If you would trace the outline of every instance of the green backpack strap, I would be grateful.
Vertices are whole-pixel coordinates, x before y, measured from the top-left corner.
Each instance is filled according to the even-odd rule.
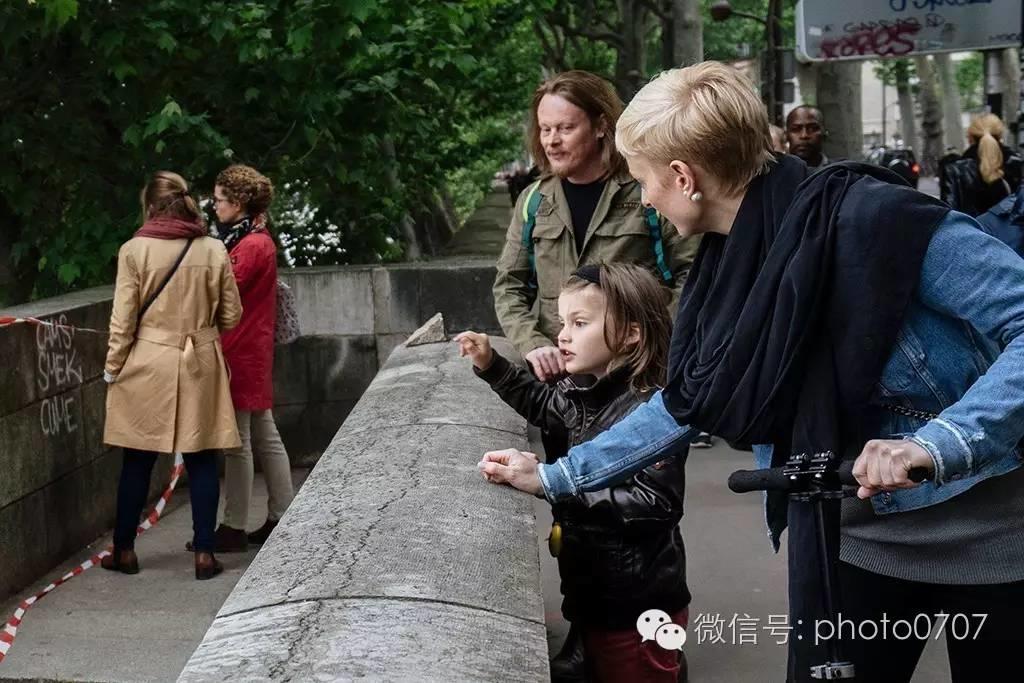
[[[536,216],[543,197],[539,190],[540,181],[536,181],[526,190],[527,194],[523,209],[522,245],[528,255],[531,275],[528,284],[533,289],[537,288],[535,259],[533,241],[532,237],[536,221]]]
[[[648,229],[655,255],[657,267],[661,275],[665,282],[671,285],[674,279],[672,273],[667,264],[665,256],[660,217],[657,211],[652,207],[644,207],[643,211],[644,215],[645,223]]]
[[[536,216],[543,197],[539,190],[540,181],[537,181],[526,190],[527,195],[524,204],[523,213],[522,245],[528,255],[530,266],[531,276],[528,284],[532,288],[537,288],[534,248],[532,237],[536,222]],[[653,207],[644,207],[643,212],[645,223],[648,229],[659,273],[666,283],[672,284],[674,279],[671,271],[667,265],[661,227],[660,215]]]

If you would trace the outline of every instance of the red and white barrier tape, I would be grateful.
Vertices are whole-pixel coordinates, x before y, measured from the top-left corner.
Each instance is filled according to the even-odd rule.
[[[31,317],[22,317],[0,316],[0,327],[3,327],[15,324],[27,324],[37,326],[44,326],[59,329],[68,330],[72,332],[85,332],[106,335],[110,334],[109,330],[100,330],[53,322]]]
[[[2,663],[10,650],[26,611],[34,604],[61,585],[94,566],[99,565],[102,559],[111,554],[111,546],[87,560],[21,603],[12,616],[0,631],[0,663]],[[181,453],[176,453],[170,482],[153,508],[136,529],[139,536],[157,523],[173,493],[184,467],[183,457]],[[0,325],[5,324],[4,319],[0,317]]]

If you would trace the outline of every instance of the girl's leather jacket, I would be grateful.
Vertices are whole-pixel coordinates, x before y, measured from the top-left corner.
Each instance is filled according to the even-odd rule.
[[[685,555],[679,524],[683,512],[685,455],[667,458],[604,490],[585,493],[578,498],[553,505],[553,516],[562,528],[562,549],[558,556],[566,618],[613,628],[634,627],[638,616],[647,609],[660,609],[670,613],[687,606],[690,598],[685,579]],[[597,381],[585,376],[571,376],[553,385],[542,383],[523,367],[516,366],[496,353],[488,370],[477,372],[505,402],[534,425],[564,439],[569,447],[589,440],[631,412],[649,397],[635,394],[628,385],[628,372],[620,369]]]

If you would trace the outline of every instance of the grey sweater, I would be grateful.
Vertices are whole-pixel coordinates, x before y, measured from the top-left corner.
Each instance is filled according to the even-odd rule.
[[[947,502],[915,510],[876,516],[869,501],[852,498],[843,499],[840,559],[874,573],[908,580],[939,584],[997,584],[1024,580],[1024,467],[1009,473],[985,480]]]

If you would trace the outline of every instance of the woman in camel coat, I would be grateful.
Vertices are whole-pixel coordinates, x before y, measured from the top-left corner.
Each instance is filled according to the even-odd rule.
[[[142,193],[145,224],[120,250],[104,379],[109,383],[104,443],[125,448],[120,480],[113,554],[103,560],[104,568],[134,574],[139,570],[133,544],[157,453],[182,452],[189,475],[192,500],[196,578],[210,578],[223,570],[212,554],[219,490],[214,449],[236,448],[240,443],[220,341],[220,332],[238,325],[241,315],[240,299],[226,250],[220,241],[207,236],[201,214],[181,175],[158,171]]]

